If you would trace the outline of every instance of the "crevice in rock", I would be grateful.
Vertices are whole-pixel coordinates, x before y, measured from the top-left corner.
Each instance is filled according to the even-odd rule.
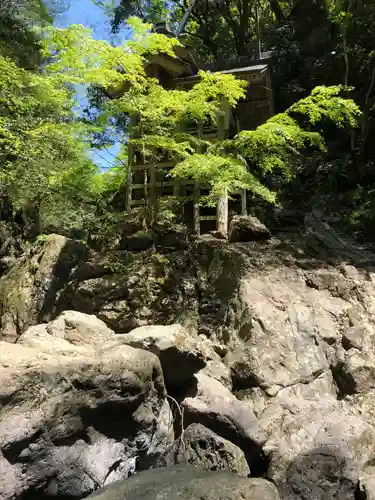
[[[10,464],[14,464],[20,461],[20,455],[23,450],[29,447],[30,443],[35,443],[42,434],[42,430],[39,430],[30,436],[24,439],[15,442],[3,447],[1,450],[4,457]]]
[[[260,383],[255,376],[256,375],[250,375],[244,379],[239,379],[238,377],[232,376],[232,379],[233,387],[232,391],[235,395],[237,393],[241,393],[242,391],[260,387]]]
[[[52,438],[52,441],[55,446],[73,446],[77,441],[81,440],[90,445],[91,441],[91,440],[86,430],[87,429],[81,429],[81,430],[73,434],[67,436],[61,437],[56,437]]]
[[[249,477],[260,477],[265,478],[269,467],[270,461],[269,456],[265,455],[263,451],[262,450],[257,460],[252,459],[250,463],[249,462],[248,456],[245,455],[246,458],[250,468],[250,472]]]
[[[122,461],[121,459],[116,461],[109,467],[108,472],[107,471],[106,475],[103,480],[103,485],[105,485],[108,478],[112,472],[116,471],[119,466],[121,465]]]
[[[92,427],[101,434],[119,441],[123,439],[125,434],[130,439],[134,439],[139,429],[139,424],[133,419],[133,414],[142,402],[135,400],[130,405],[130,402],[120,403],[122,401],[106,402],[95,408],[91,408],[81,409],[80,412],[84,428]]]
[[[355,381],[353,379],[350,374],[346,373],[344,369],[344,364],[340,363],[331,367],[331,373],[338,390],[337,397],[338,400],[342,400],[348,395],[353,395],[356,391]]]
[[[368,498],[366,493],[361,487],[359,481],[358,483],[355,491],[354,500],[368,500]]]

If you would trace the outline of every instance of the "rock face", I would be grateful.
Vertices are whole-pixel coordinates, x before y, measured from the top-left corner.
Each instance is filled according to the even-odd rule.
[[[268,438],[265,450],[269,458],[268,478],[275,482],[286,500],[299,500],[305,498],[315,498],[320,500],[337,499],[353,499],[360,473],[373,461],[375,449],[372,437],[374,429],[354,408],[342,401],[337,401],[334,383],[329,373],[324,373],[309,384],[299,384],[280,390],[275,398],[267,398],[260,390],[253,392],[252,405]]]
[[[200,316],[200,327],[212,340],[227,344],[229,348],[224,360],[231,371],[234,393],[253,410],[267,439],[263,449],[268,461],[266,474],[278,487],[283,499],[350,500],[357,494],[359,477],[367,477],[374,460],[375,411],[374,364],[375,275],[360,264],[356,267],[349,263],[335,262],[326,247],[322,253],[322,260],[300,244],[288,244],[274,239],[260,245],[256,243],[230,245],[201,240],[195,248],[200,257],[199,288],[208,306]]]
[[[118,333],[126,333],[138,327],[157,324],[169,324],[178,323],[190,330],[196,328],[198,304],[195,285],[195,279],[192,275],[193,268],[190,259],[190,253],[185,250],[173,251],[165,255],[150,251],[132,254],[127,264],[117,266],[118,270],[114,272],[107,268],[103,269],[101,262],[84,263],[79,270],[77,280],[71,283],[69,308],[97,316]]]
[[[1,408],[0,431],[0,498],[8,500],[24,498],[81,498],[101,486],[126,477],[142,467],[142,459],[161,455],[174,440],[172,419],[166,395],[160,363],[157,357],[151,353],[124,345],[111,347],[113,333],[99,320],[80,313],[68,311],[51,323],[32,327],[20,337],[18,344],[0,342],[0,394]]]
[[[180,464],[188,463],[204,470],[224,470],[239,474],[240,476],[247,477],[249,473],[249,468],[244,453],[236,446],[200,424],[190,424],[180,437],[158,462],[158,465],[162,467]]]
[[[284,500],[351,500],[372,497],[375,456],[375,293],[374,254],[353,251],[352,245],[339,252],[345,242],[331,235],[328,239],[313,220],[305,244],[300,234],[287,239],[229,243],[206,235],[192,242],[188,251],[173,246],[162,255],[153,249],[124,256],[124,267],[111,271],[103,263],[85,262],[62,288],[64,299],[70,296],[70,307],[96,314],[108,325],[69,311],[47,324],[32,327],[19,338],[17,345],[2,344],[1,413],[1,480],[15,500],[20,491],[58,492],[62,497],[83,496],[103,483],[161,463],[170,464],[183,460],[178,444],[185,438],[188,461],[203,469],[224,468],[244,473],[242,456],[246,457],[252,475],[263,475],[275,484]],[[134,489],[111,489],[99,493],[107,498],[131,498],[138,493],[136,478],[132,478]],[[162,483],[160,492],[173,496],[175,485]],[[182,480],[193,498],[197,492],[185,476]],[[41,463],[54,464],[50,472],[42,472]],[[200,498],[210,498],[210,491],[200,490]],[[53,436],[62,432],[63,438],[56,444]],[[83,478],[77,487],[75,469]],[[169,404],[173,411],[173,433]],[[162,370],[167,383],[165,391]],[[118,335],[107,329],[112,326]]]
[[[1,339],[12,343],[30,326],[35,325],[43,321],[48,321],[64,308],[64,291],[73,275],[78,264],[84,261],[87,249],[83,244],[59,235],[49,235],[43,242],[39,243],[26,255],[17,261],[7,274],[0,279],[0,307]]]
[[[170,467],[143,472],[125,481],[114,484],[100,490],[89,497],[98,500],[140,500],[153,500],[157,498],[189,500],[216,500],[220,499],[231,500],[279,500],[280,498],[275,487],[270,483],[262,479],[255,478],[249,479],[241,478],[229,472],[213,472],[201,471],[193,467],[179,465],[174,467]]]
[[[301,253],[301,265],[276,259],[275,265],[259,269],[256,277],[251,271],[241,279],[236,300],[236,311],[243,311],[247,326],[236,333],[235,322],[230,330],[233,346],[225,360],[231,370],[235,390],[240,398],[249,403],[267,437],[264,449],[269,461],[267,477],[274,481],[285,500],[300,500],[306,498],[348,500],[354,498],[359,478],[372,464],[375,454],[373,439],[375,429],[373,419],[369,418],[373,407],[370,397],[358,398],[363,394],[370,394],[373,389],[374,343],[370,325],[373,320],[375,292],[373,276],[350,265],[322,266],[306,269]],[[358,400],[348,399],[348,395],[357,395]]]
[[[219,382],[206,375],[200,373],[196,375],[196,381],[194,385],[187,393],[181,402],[181,405],[184,410],[184,420],[186,423],[195,422],[201,423],[224,438],[239,446],[245,452],[246,457],[250,464],[259,459],[262,445],[266,442],[265,436],[256,418],[248,405],[240,401],[226,388]]]

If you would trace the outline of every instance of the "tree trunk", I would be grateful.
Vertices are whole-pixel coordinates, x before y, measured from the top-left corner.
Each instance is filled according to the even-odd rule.
[[[272,11],[275,16],[278,23],[280,24],[284,22],[285,22],[286,18],[284,13],[278,1],[279,0],[270,0],[270,7]]]

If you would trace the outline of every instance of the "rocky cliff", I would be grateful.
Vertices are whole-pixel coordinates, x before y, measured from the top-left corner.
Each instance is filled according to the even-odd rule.
[[[375,254],[343,239],[313,213],[305,219],[303,233],[255,241],[230,243],[207,236],[185,245],[151,246],[147,250],[123,252],[110,262],[73,241],[51,236],[15,265],[0,281],[2,336],[0,355],[1,380],[0,457],[0,495],[5,499],[82,498],[97,489],[151,467],[168,467],[188,463],[207,471],[221,470],[262,479],[242,479],[226,498],[305,500],[355,500],[375,498],[375,468]],[[137,481],[129,479],[118,489],[103,489],[97,498],[112,499],[138,498],[134,492],[157,479],[161,494],[179,487],[165,484],[165,476],[142,472]],[[192,491],[191,498],[217,498],[214,488],[197,492],[190,479],[196,474],[196,484],[210,484],[199,473],[176,469],[176,481]],[[242,487],[256,493],[243,497]]]

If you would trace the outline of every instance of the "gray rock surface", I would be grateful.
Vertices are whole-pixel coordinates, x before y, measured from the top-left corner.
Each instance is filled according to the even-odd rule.
[[[240,291],[241,299],[250,312],[249,325],[249,336],[226,356],[226,362],[231,369],[234,385],[239,388],[260,387],[273,396],[279,389],[300,382],[306,383],[330,368],[325,352],[324,341],[332,341],[337,335],[336,326],[332,318],[335,308],[344,308],[345,304],[339,299],[334,299],[307,287],[303,275],[299,273],[292,273],[289,269],[281,268],[259,277],[250,277],[242,282]]]
[[[191,253],[185,250],[181,250],[162,255],[150,251],[132,255],[127,264],[118,264],[116,272],[108,269],[85,276],[85,271],[90,267],[96,269],[100,268],[101,260],[96,257],[89,267],[86,262],[78,272],[79,279],[73,282],[70,292],[70,304],[69,308],[96,315],[118,333],[126,333],[138,327],[147,325],[180,323],[184,327],[196,329],[197,323],[198,306],[193,265],[191,261]]]
[[[213,472],[203,471],[190,466],[178,465],[178,466],[146,471],[136,475],[127,480],[111,485],[89,496],[97,500],[153,500],[157,499],[180,500],[259,500],[279,500],[280,498],[275,487],[264,479],[252,478],[242,478],[229,472]]]
[[[265,450],[269,458],[268,476],[280,489],[284,500],[300,500],[306,498],[348,500],[353,498],[359,476],[371,463],[375,456],[375,446],[373,441],[374,427],[364,418],[358,410],[344,401],[337,401],[336,390],[331,374],[328,372],[321,375],[309,384],[297,384],[279,391],[276,397],[270,399],[261,390],[253,391],[251,404],[268,439]]]
[[[361,321],[353,326],[346,329],[343,334],[342,339],[342,349],[337,357],[333,368],[335,373],[336,381],[340,391],[345,394],[361,393],[365,393],[375,388],[375,334],[373,326],[368,321]]]
[[[73,276],[76,268],[84,260],[88,250],[83,244],[60,235],[49,235],[41,242],[35,245],[28,253],[18,260],[0,280],[0,318],[1,328],[0,339],[11,342],[15,342],[19,335],[23,333],[28,327],[44,321],[48,321],[57,313],[63,310],[65,306],[64,292]]]
[[[225,387],[219,382],[202,373],[195,375],[196,381],[194,386],[190,389],[182,400],[181,405],[184,411],[184,421],[186,424],[193,423],[200,423],[238,446],[243,450],[250,465],[260,458],[262,445],[267,441],[259,423],[250,408],[246,403],[240,401]]]
[[[244,454],[242,450],[232,443],[224,439],[200,424],[190,424],[177,441],[173,445],[161,458],[158,462],[158,466],[163,467],[178,464],[188,463],[204,470],[213,470],[211,471],[224,470],[229,471],[237,474],[243,477],[247,477],[249,473],[249,468]]]
[[[160,363],[152,352],[156,352],[162,361],[169,388],[182,407],[185,432],[191,424],[198,424],[242,449],[254,474],[264,474],[276,484],[285,500],[352,500],[361,493],[369,495],[374,462],[375,408],[375,276],[369,255],[358,252],[355,260],[352,247],[336,254],[345,243],[331,235],[325,246],[323,234],[313,230],[314,245],[309,247],[299,235],[289,241],[272,238],[263,242],[232,243],[205,236],[194,241],[189,249],[160,254],[149,251],[132,255],[123,269],[112,271],[106,267],[82,266],[70,283],[71,305],[84,312],[93,312],[119,332],[131,332],[117,337],[94,317],[83,328],[79,314],[67,312],[51,324],[34,327],[23,335],[6,361],[9,373],[19,370],[18,353],[29,348],[35,355],[26,359],[37,380],[33,385],[49,388],[63,401],[74,373],[78,380],[73,392],[96,398],[98,394],[109,394],[124,411],[131,424],[121,427],[134,434],[113,438],[107,428],[94,427],[107,450],[109,438],[124,447],[118,456],[136,458],[136,468],[140,470],[156,463],[175,440],[170,431],[170,413],[160,373]],[[111,358],[131,348],[130,342],[151,352],[134,351],[150,357],[159,368],[144,381],[132,382],[133,364],[123,370],[120,380],[129,381],[122,406],[116,399],[117,372],[109,368]],[[23,455],[15,460],[8,450],[20,449],[6,444],[0,448],[13,462],[0,476],[17,484],[32,484],[27,491],[39,487],[55,491],[56,480],[35,479],[42,470],[33,448],[40,438],[31,437],[32,459],[28,463]],[[0,400],[15,423],[17,407],[26,416],[32,401],[40,400],[16,378],[22,389],[8,397],[7,392]],[[62,382],[51,382],[46,368],[35,368],[36,352],[59,366],[70,367]],[[64,445],[53,446],[53,453],[73,453],[78,443],[85,451],[95,439],[83,433],[82,442],[74,436],[63,440]],[[78,486],[74,477],[64,481],[72,490],[90,492],[89,480],[78,467],[83,478]],[[164,334],[151,335],[130,330],[154,323],[170,326],[154,329]],[[127,475],[130,467],[112,464],[110,479]],[[184,342],[176,346],[175,323],[182,324]],[[152,441],[150,428],[156,424],[159,446],[140,444]],[[203,463],[216,465],[217,447],[212,455],[200,455]],[[69,409],[67,419],[56,409],[53,414],[65,425],[73,420]],[[59,458],[58,466],[67,478],[77,466],[67,468]],[[133,401],[139,401],[139,413],[128,410],[129,393]],[[180,432],[177,406],[168,399],[174,410],[176,436]],[[106,368],[91,368],[84,379],[84,367],[100,361]],[[153,424],[134,423],[135,413]],[[196,384],[186,385],[195,372]],[[49,430],[58,425],[52,418]],[[103,450],[99,448],[98,457],[106,456]],[[220,465],[231,467],[224,458]],[[58,480],[59,491],[66,491]]]
[[[142,467],[142,458],[159,457],[174,440],[172,417],[167,400],[159,358],[151,353],[123,345],[112,348],[111,339],[114,335],[99,319],[68,311],[51,323],[30,328],[20,339],[18,344],[0,342],[0,394],[1,408],[0,431],[0,498],[10,500],[33,494],[39,499],[55,497],[82,498],[96,488],[126,477]]]
[[[172,390],[182,386],[192,379],[193,375],[204,367],[210,353],[210,349],[198,338],[191,335],[183,328],[179,325],[161,326],[149,326],[141,327],[131,331],[130,333],[116,336],[115,342],[121,343],[149,351],[155,354],[159,357],[163,370],[165,382],[168,388]]]
[[[268,228],[261,222],[256,217],[250,216],[234,216],[230,223],[229,232],[229,241],[234,242],[243,242],[265,240],[271,238],[271,234]]]
[[[53,354],[57,352],[61,354],[68,354],[73,356],[81,354],[86,355],[90,354],[94,355],[112,341],[116,338],[113,331],[108,328],[104,323],[93,315],[89,315],[75,311],[64,311],[59,317],[49,323],[37,325],[29,328],[18,340],[18,344],[39,349],[43,352]]]

